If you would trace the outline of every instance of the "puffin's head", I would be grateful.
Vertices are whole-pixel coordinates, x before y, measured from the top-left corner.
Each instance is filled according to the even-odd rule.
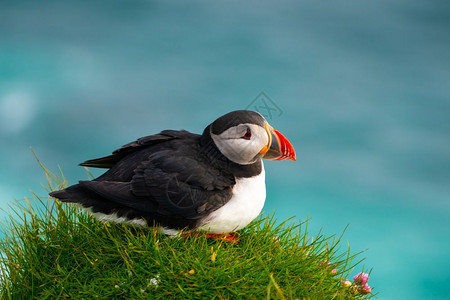
[[[279,132],[271,127],[261,114],[253,111],[239,110],[225,114],[213,122],[210,126],[210,134],[215,144],[221,153],[230,160],[236,163],[243,165],[251,164],[262,158],[273,160],[296,160],[295,152],[293,147],[289,141]]]

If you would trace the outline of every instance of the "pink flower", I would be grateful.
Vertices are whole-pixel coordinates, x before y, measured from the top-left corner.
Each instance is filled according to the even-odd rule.
[[[361,272],[359,273],[353,277],[355,284],[362,286],[368,282],[369,278],[369,274]]]
[[[337,272],[336,268],[335,270],[334,268],[331,272],[332,275],[335,275]]]
[[[372,290],[370,286],[366,283],[364,286],[360,286],[359,291],[361,294],[366,295],[370,293],[371,293]]]

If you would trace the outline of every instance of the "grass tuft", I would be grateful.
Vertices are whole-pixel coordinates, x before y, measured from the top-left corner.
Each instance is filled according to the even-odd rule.
[[[121,299],[164,298],[184,299],[188,298],[223,299],[248,298],[253,299],[370,299],[374,294],[362,295],[355,288],[345,287],[341,284],[362,260],[356,258],[360,253],[352,254],[349,249],[341,252],[339,247],[342,236],[326,237],[320,233],[312,238],[307,231],[308,222],[296,223],[289,219],[278,225],[273,215],[262,216],[237,233],[240,239],[238,244],[209,240],[201,235],[192,235],[187,238],[169,238],[156,229],[131,227],[123,225],[100,222],[74,205],[68,205],[34,194],[33,198],[13,207],[8,222],[2,226],[1,234],[5,236],[0,243],[0,294],[2,299],[43,299],[68,298],[72,299],[111,298]],[[47,191],[63,188],[67,183],[62,175],[58,177],[41,165],[45,171],[47,182]]]

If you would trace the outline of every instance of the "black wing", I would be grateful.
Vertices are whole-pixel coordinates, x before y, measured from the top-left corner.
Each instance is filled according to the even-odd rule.
[[[189,132],[182,130],[178,131],[174,130],[165,130],[158,134],[143,137],[136,140],[123,146],[117,150],[113,151],[111,155],[95,159],[89,160],[79,164],[81,166],[101,168],[111,168],[118,162],[127,155],[137,150],[163,142],[169,141],[175,139],[182,137],[187,134],[191,134]]]
[[[231,189],[235,182],[234,176],[230,174],[225,174],[220,170],[213,168],[197,157],[192,155],[183,155],[183,149],[159,151],[148,156],[148,160],[141,162],[134,172],[131,182],[99,181],[81,181],[80,185],[108,200],[117,204],[128,207],[145,214],[160,214],[160,215],[181,217],[189,219],[197,219],[219,208],[229,201],[232,195]]]

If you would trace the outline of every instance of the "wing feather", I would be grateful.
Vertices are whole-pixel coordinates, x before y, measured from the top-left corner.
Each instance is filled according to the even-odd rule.
[[[235,183],[234,176],[230,174],[225,174],[216,169],[212,168],[200,160],[193,157],[183,155],[175,150],[165,150],[151,154],[146,161],[141,162],[134,172],[131,182],[123,182],[104,180],[80,181],[80,185],[110,201],[145,213],[155,213],[167,216],[175,216],[190,219],[197,219],[219,208],[228,202],[232,194],[231,188]]]
[[[188,132],[183,130],[179,131],[173,130],[165,130],[158,134],[146,136],[138,139],[125,145],[120,148],[113,151],[111,155],[95,159],[88,160],[84,162],[79,164],[81,166],[101,168],[111,168],[119,161],[128,154],[144,147],[152,146],[153,145],[171,140],[182,137],[187,134],[191,134]]]

